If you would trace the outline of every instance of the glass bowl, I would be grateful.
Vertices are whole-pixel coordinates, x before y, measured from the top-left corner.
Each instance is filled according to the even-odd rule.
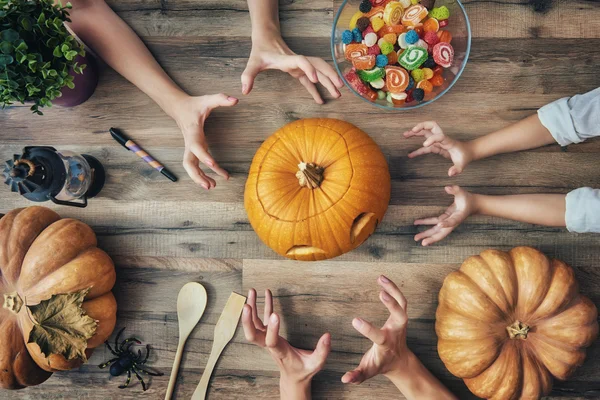
[[[432,92],[427,94],[421,102],[414,101],[397,105],[388,102],[386,98],[372,101],[358,93],[346,79],[343,75],[352,68],[352,63],[344,58],[344,45],[342,41],[342,32],[349,29],[349,22],[353,15],[358,11],[361,0],[344,0],[337,13],[334,20],[331,39],[331,45],[332,55],[337,72],[351,92],[365,101],[377,107],[390,110],[411,110],[429,104],[441,97],[454,85],[461,75],[466,65],[470,51],[471,43],[471,30],[469,20],[462,3],[458,0],[436,0],[434,7],[446,6],[451,11],[447,26],[441,29],[449,31],[452,36],[451,44],[454,50],[454,59],[452,65],[443,71],[444,83],[440,86],[434,87]]]

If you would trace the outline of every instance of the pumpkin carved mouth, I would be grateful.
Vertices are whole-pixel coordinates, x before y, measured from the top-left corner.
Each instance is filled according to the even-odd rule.
[[[350,239],[351,243],[355,243],[356,239],[362,240],[371,235],[375,230],[378,224],[378,221],[375,213],[370,212],[359,214],[354,220],[352,226],[350,230]]]
[[[324,250],[317,247],[306,245],[296,245],[289,249],[286,253],[287,256],[312,256],[318,254],[323,254],[327,253]]]

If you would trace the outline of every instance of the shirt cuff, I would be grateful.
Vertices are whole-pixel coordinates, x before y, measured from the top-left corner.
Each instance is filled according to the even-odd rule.
[[[567,229],[571,232],[582,233],[591,232],[600,233],[600,189],[594,189],[587,187],[574,190],[568,193],[566,197],[566,209],[565,220]]]
[[[538,110],[538,116],[543,126],[548,130],[559,145],[563,146],[563,147],[573,143],[579,143],[582,141],[577,134],[570,113],[570,109],[568,103],[569,98],[563,98],[544,106]]]

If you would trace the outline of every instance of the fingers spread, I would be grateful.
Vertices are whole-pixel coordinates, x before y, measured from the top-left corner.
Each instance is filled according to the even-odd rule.
[[[428,217],[430,218],[418,219],[414,221],[414,225],[435,225],[439,223],[440,221],[439,217]]]
[[[254,288],[250,289],[248,295],[247,304],[250,305],[252,313],[251,314],[253,322],[256,328],[260,330],[264,330],[265,326],[258,316],[257,307],[256,303],[257,295],[257,294]],[[268,320],[265,320],[266,323],[268,323]]]
[[[358,318],[354,318],[352,322],[353,327],[360,333],[374,343],[380,345],[384,344],[385,340],[385,336],[383,332],[379,329],[375,327],[370,323],[362,319]]]
[[[397,300],[384,290],[380,292],[380,299],[386,307],[390,313],[390,317],[386,323],[387,325],[391,324],[395,328],[402,328],[406,325],[407,321],[407,315],[405,309],[401,306]]]
[[[428,246],[441,240],[448,236],[452,229],[441,229],[440,231],[422,241],[422,246]]]
[[[414,238],[415,241],[419,241],[423,239],[427,238],[439,232],[441,228],[437,225],[436,225],[431,228],[416,235]]]
[[[333,83],[328,76],[325,75],[318,71],[318,75],[319,81],[329,92],[333,97],[338,98],[342,95],[340,93],[337,89]]]
[[[383,288],[386,293],[393,297],[393,298],[403,310],[406,310],[407,302],[406,298],[396,284],[383,275],[381,275],[378,280],[379,285]]]
[[[190,151],[187,148],[184,153],[183,162],[183,167],[194,182],[200,185],[204,188],[208,190],[213,186],[214,180],[206,176],[205,174],[199,166],[199,161],[197,157]]]
[[[451,195],[456,195],[460,193],[462,189],[461,190],[460,186],[455,185],[453,186],[446,186],[445,189],[446,192]]]
[[[343,87],[344,85],[342,80],[332,66],[322,59],[317,57],[308,57],[309,61],[316,67],[318,71],[327,76],[336,87],[339,88]]]
[[[245,95],[249,94],[253,87],[254,81],[259,72],[261,71],[260,64],[257,63],[251,60],[248,63],[244,71],[241,76],[242,88],[242,93]]]
[[[434,144],[435,143],[439,143],[443,141],[446,137],[443,133],[438,133],[430,136],[424,141],[423,146],[424,147],[428,147]]]
[[[256,344],[262,347],[266,346],[265,345],[265,337],[264,332],[257,330],[254,323],[252,319],[252,307],[247,303],[244,307],[242,317],[242,324],[245,336],[247,340],[251,343]]]
[[[299,80],[302,84],[308,91],[311,95],[315,101],[315,102],[319,104],[323,104],[323,101],[315,85],[304,75],[299,78]]]
[[[428,130],[435,134],[439,133],[443,133],[443,132],[439,125],[434,121],[426,121],[418,124],[412,129],[414,132],[418,132],[422,130]]]
[[[218,107],[228,107],[236,105],[238,103],[238,99],[234,97],[227,95],[223,93],[208,95],[204,96],[206,100],[208,109],[212,110]]]
[[[265,290],[265,296],[264,317],[264,321],[268,321],[273,311],[273,304],[272,295],[271,291],[269,289]]]
[[[285,356],[285,348],[279,345],[284,342],[279,340],[279,331],[280,321],[278,316],[276,313],[272,313],[268,323],[266,336],[265,341],[266,346],[275,357],[282,358]]]
[[[204,147],[196,143],[191,146],[190,149],[194,154],[201,162],[205,164],[216,173],[220,176],[226,179],[229,179],[229,175],[227,171],[220,167],[213,158]],[[212,185],[214,187],[216,183]],[[211,179],[213,182],[215,181]]]
[[[314,67],[306,57],[301,55],[298,55],[293,57],[297,63],[297,67],[301,69],[312,83],[316,83],[319,81],[316,68]]]
[[[361,370],[359,369],[355,369],[355,370],[347,372],[343,375],[342,379],[341,379],[343,383],[348,384],[350,383],[355,384],[359,384],[363,382],[364,380],[364,376]]]
[[[323,366],[330,352],[331,348],[331,337],[329,333],[325,333],[319,340],[313,353],[311,356],[317,364],[319,366]]]

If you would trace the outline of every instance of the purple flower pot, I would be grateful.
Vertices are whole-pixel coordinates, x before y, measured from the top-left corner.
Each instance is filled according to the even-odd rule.
[[[61,89],[62,96],[57,98],[52,101],[52,105],[58,105],[64,107],[73,107],[82,104],[90,98],[94,92],[98,82],[98,69],[96,61],[92,55],[88,53],[83,57],[78,55],[75,60],[79,63],[79,65],[83,64],[87,65],[82,74],[78,74],[71,70],[70,75],[74,77],[73,82],[75,86],[73,90],[65,86]]]

